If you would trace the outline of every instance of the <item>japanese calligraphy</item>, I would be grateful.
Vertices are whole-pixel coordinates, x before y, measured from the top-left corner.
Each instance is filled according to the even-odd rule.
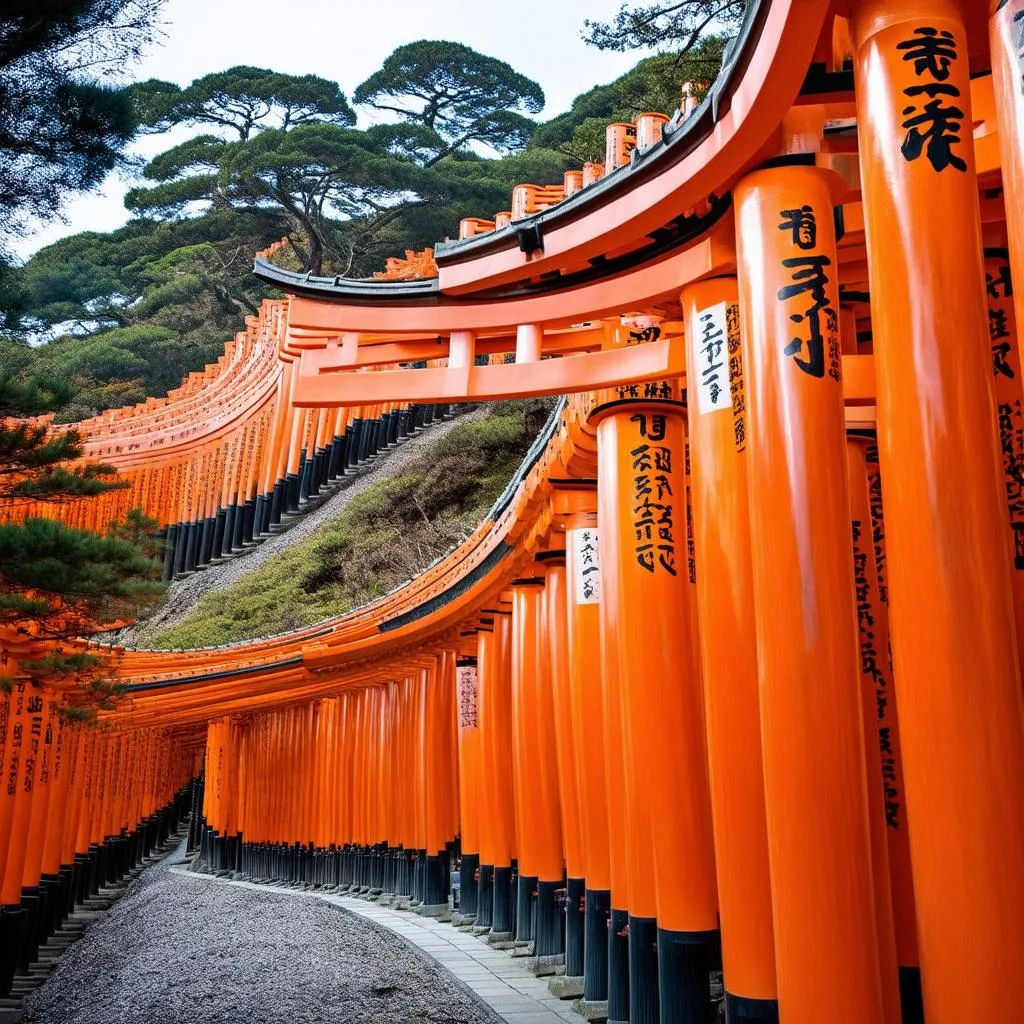
[[[838,332],[838,317],[826,289],[831,280],[825,270],[832,265],[831,258],[821,252],[784,258],[780,263],[788,271],[791,283],[778,289],[777,296],[782,302],[805,297],[807,304],[789,315],[793,324],[806,324],[806,336],[795,336],[782,349],[805,374],[822,379],[827,371],[832,380],[841,381],[841,368]],[[799,210],[779,211],[784,220],[778,225],[778,230],[789,233],[795,245],[801,249],[811,248],[818,241],[813,210],[805,206]],[[800,215],[800,224],[794,227],[792,215]]]
[[[745,450],[746,435],[745,430],[745,383],[742,362],[739,323],[739,305],[734,303],[727,306],[726,313],[729,360],[728,364],[735,447],[737,454]]]
[[[876,713],[877,732],[882,772],[885,815],[888,827],[899,831],[902,803],[895,758],[892,746],[889,712],[889,666],[878,649],[874,602],[878,596],[870,551],[864,546],[865,524],[858,519],[852,519],[852,525],[856,604],[857,610],[861,675],[864,683],[871,687]]]
[[[797,209],[786,210],[780,211],[784,221],[779,225],[779,229],[791,231],[793,245],[802,250],[813,250],[817,244],[817,232],[815,216],[812,207],[807,204]]]
[[[478,683],[477,666],[472,664],[458,665],[456,671],[459,718],[459,728],[476,728],[478,724]]]
[[[1015,571],[1024,571],[1024,409],[1022,402],[1019,360],[1014,333],[1012,302],[1013,293],[1007,252],[1000,250],[987,250],[986,255],[986,286],[988,301],[988,320],[997,409],[997,423],[1005,490],[1013,539]]]
[[[629,331],[627,338],[627,345],[633,345],[654,342],[661,336],[661,328],[655,325],[645,327]]]
[[[660,381],[651,381],[641,385],[634,383],[620,386],[616,389],[619,399],[672,399],[676,396],[673,383],[667,379]]]
[[[903,89],[903,95],[912,102],[902,108],[901,127],[907,131],[900,149],[906,161],[915,161],[924,155],[935,171],[940,172],[949,167],[964,173],[967,169],[966,160],[954,150],[962,144],[961,123],[965,116],[963,110],[952,101],[961,96],[960,88],[948,81],[953,63],[958,60],[957,41],[952,32],[922,25],[914,29],[911,37],[896,44],[896,49],[902,52],[902,59],[912,65],[915,77],[921,82]]]
[[[697,395],[697,408],[700,415],[729,408],[730,400],[728,365],[728,328],[726,303],[722,302],[697,312],[698,330],[690,332],[691,354],[687,377],[688,388],[695,390]]]
[[[635,536],[634,551],[637,563],[644,569],[653,574],[660,570],[677,576],[674,524],[675,505],[674,498],[673,454],[669,447],[655,444],[641,443],[631,451],[633,525]],[[661,414],[637,414],[630,421],[638,423],[640,436],[655,441],[664,440],[666,432],[666,417]],[[648,419],[652,422],[648,430]]]
[[[601,592],[601,579],[597,528],[588,527],[569,530],[567,538],[572,555],[574,590],[576,604],[596,604],[600,602]]]

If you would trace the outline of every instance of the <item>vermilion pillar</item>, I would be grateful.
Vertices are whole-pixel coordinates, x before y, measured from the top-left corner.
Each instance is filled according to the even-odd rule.
[[[487,780],[485,804],[488,817],[481,834],[481,879],[486,880],[485,872],[490,869],[492,893],[482,884],[480,892],[481,901],[490,896],[493,908],[492,933],[511,939],[512,925],[512,862],[515,856],[515,811],[512,760],[512,712],[510,678],[511,629],[510,614],[497,609],[493,613],[493,630],[482,628],[478,634],[478,673],[484,771]]]
[[[1010,265],[1017,282],[1024,280],[1024,84],[1024,0],[989,0],[992,11],[989,23],[992,75],[994,88],[1006,215],[1006,224],[1010,245]],[[1016,307],[1021,311],[1024,307],[1018,298]]]
[[[698,283],[685,289],[682,298],[688,341],[687,386],[698,604],[712,802],[721,921],[725,1000],[730,1020],[770,1020],[778,1018],[761,742],[750,528],[747,501],[747,392],[742,362],[736,278],[728,277]]]
[[[622,688],[617,651],[618,637],[616,619],[606,611],[603,600],[599,607],[600,664],[601,670],[603,737],[606,754],[607,816],[609,833],[610,909],[608,925],[607,982],[608,1022],[628,1021],[630,1012],[628,930],[631,901],[627,838],[630,829],[626,793],[624,744],[625,738],[620,693]]]
[[[600,557],[596,507],[596,481],[579,481],[575,490],[556,493],[555,498],[565,503],[567,594],[567,640],[572,697],[572,725],[575,741],[575,765],[579,793],[585,881],[584,1000],[597,1001],[608,999],[608,927],[611,908],[611,874],[609,840],[609,799],[606,772],[607,747],[604,741],[601,646],[600,641]]]
[[[848,462],[859,656],[865,719],[865,758],[869,791],[869,820],[871,824],[877,925],[880,951],[893,944],[896,956],[881,959],[882,967],[891,962],[898,966],[899,1005],[903,1024],[919,1024],[923,1021],[916,925],[901,747],[890,657],[888,614],[877,566],[884,557],[884,524],[881,513],[880,480],[877,476],[877,448],[873,433],[850,433],[848,440]],[[893,978],[883,978],[887,1015],[891,1015]]]
[[[914,0],[896,5],[879,0],[862,0],[852,7],[861,170],[871,289],[881,471],[885,484],[889,591],[896,681],[907,793],[925,1013],[929,1023],[1013,1019],[1024,1004],[1024,977],[1017,964],[1024,941],[1024,818],[1007,812],[1024,801],[1024,741],[1014,629],[1005,497],[997,443],[972,124],[967,42],[960,5],[952,0]]]
[[[602,612],[615,643],[605,648],[617,658],[623,726],[630,879],[630,1021],[710,1020],[709,973],[718,956],[717,905],[700,684],[692,669],[690,615],[686,602],[686,522],[683,407],[680,403],[624,400],[599,407],[591,417],[597,424],[599,470],[598,493],[602,548]]]
[[[764,774],[780,1018],[790,1024],[820,1022],[824,1006],[834,1024],[877,1024],[884,1019],[875,924],[855,618],[838,322],[837,264],[829,173],[802,164],[754,172],[741,181],[735,192],[742,345],[747,401],[747,463]]]
[[[460,811],[459,815],[461,846],[460,879],[460,910],[464,916],[477,915],[477,887],[476,876],[480,866],[480,853],[481,797],[483,788],[481,734],[479,726],[478,678],[476,658],[459,660],[456,667]]]
[[[512,707],[514,728],[513,737],[519,846],[519,904],[521,911],[531,905],[523,899],[536,890],[536,955],[553,956],[562,953],[562,934],[555,893],[563,884],[564,876],[553,704],[544,603],[544,581],[541,577],[513,581]],[[528,939],[521,912],[517,922],[517,939]]]
[[[558,549],[538,555],[545,567],[545,623],[550,661],[550,678],[552,694],[554,735],[557,751],[557,772],[566,875],[565,931],[564,938],[566,977],[582,978],[584,971],[584,902],[585,896],[584,861],[576,764],[578,753],[573,730],[571,675],[567,632],[566,551]]]

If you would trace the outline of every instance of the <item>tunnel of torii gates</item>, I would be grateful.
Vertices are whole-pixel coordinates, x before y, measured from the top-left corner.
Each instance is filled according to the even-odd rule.
[[[447,905],[449,869],[460,865],[460,913],[497,940],[534,942],[537,957],[557,957],[617,1022],[710,1020],[709,974],[722,969],[730,1021],[967,1023],[1024,1021],[1024,755],[1019,634],[1024,627],[1024,414],[1011,278],[1024,279],[1024,0],[765,0],[753,2],[708,99],[675,115],[610,126],[607,159],[554,187],[518,186],[511,211],[461,225],[460,238],[393,264],[390,279],[360,282],[287,273],[260,256],[255,273],[282,290],[210,366],[167,396],[83,422],[88,456],[117,465],[131,488],[67,506],[14,510],[101,528],[137,505],[166,528],[168,577],[247,548],[335,479],[459,402],[548,394],[565,396],[504,496],[468,540],[389,595],[337,618],[275,637],[194,651],[110,650],[126,698],[88,726],[59,713],[77,693],[18,666],[42,649],[29,628],[4,633],[0,858],[4,983],[89,888],[119,875],[196,803],[192,826],[207,868],[404,894],[429,914]]]

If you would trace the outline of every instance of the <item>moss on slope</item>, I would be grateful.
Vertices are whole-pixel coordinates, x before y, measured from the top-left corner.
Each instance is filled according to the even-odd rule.
[[[194,648],[266,636],[314,623],[379,597],[419,572],[440,555],[470,535],[511,478],[544,421],[550,405],[534,401],[494,403],[485,418],[458,424],[409,463],[402,475],[376,481],[310,537],[290,547],[232,585],[203,595],[194,613],[159,635],[153,645],[159,648]]]

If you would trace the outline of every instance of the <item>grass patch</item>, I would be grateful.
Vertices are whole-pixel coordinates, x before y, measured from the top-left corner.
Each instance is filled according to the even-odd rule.
[[[490,404],[485,419],[459,423],[410,461],[402,475],[378,480],[354,498],[340,514],[321,525],[313,535],[283,551],[232,585],[203,595],[192,614],[155,637],[153,646],[161,649],[193,648],[267,636],[322,621],[380,596],[412,577],[471,534],[511,478],[552,409],[551,401],[525,400]]]

